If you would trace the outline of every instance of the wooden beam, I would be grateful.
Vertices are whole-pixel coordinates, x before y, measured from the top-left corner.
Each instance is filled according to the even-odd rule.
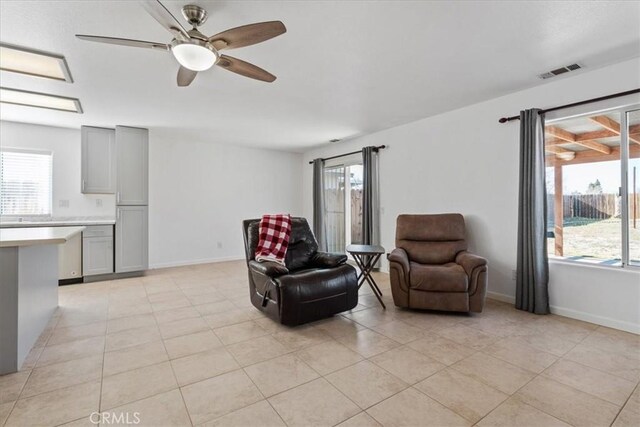
[[[610,154],[611,152],[611,147],[593,140],[586,140],[584,141],[575,141],[574,143],[585,147],[605,154]]]
[[[614,132],[616,135],[620,135],[620,124],[606,116],[592,116],[594,117],[589,117],[589,121],[590,120],[598,124],[607,130]]]
[[[560,128],[553,126],[546,126],[545,129],[545,133],[568,142],[576,142],[576,135],[570,132]]]
[[[554,165],[554,237],[555,255],[559,256],[563,256],[563,177],[563,166],[560,164]]]
[[[620,147],[611,147],[611,154],[605,154],[598,152],[589,150],[587,151],[575,152],[575,158],[568,160],[563,160],[554,154],[546,156],[546,166],[554,166],[557,164],[567,165],[591,163],[607,161],[620,161]],[[629,148],[629,158],[640,158],[640,145],[631,145]]]
[[[572,141],[570,142],[562,139],[556,138],[545,139],[545,146],[558,146],[570,144],[576,144],[605,154],[609,154],[612,148],[607,145],[594,140],[579,138],[581,135],[576,134],[576,141]]]
[[[574,151],[563,148],[556,145],[551,145],[549,146],[545,146],[545,151],[555,154],[562,154],[575,153]]]
[[[620,135],[621,131],[620,128],[620,124],[614,120],[606,116],[595,116],[588,118],[593,122],[597,123],[605,129],[616,133],[616,135]],[[638,144],[640,144],[640,137],[637,137],[629,131],[629,140]]]
[[[544,129],[546,133],[555,137],[554,141],[560,140],[566,143],[574,143],[593,150],[606,154],[610,154],[610,147],[606,145],[593,140],[582,140],[578,141],[577,135],[575,134],[555,126],[548,126]],[[558,146],[558,143],[554,144]]]
[[[550,146],[559,145],[568,144],[568,142],[564,140],[556,138],[545,138],[545,145]]]
[[[576,134],[576,141],[594,140],[596,139],[612,137],[619,136],[616,133],[606,129],[601,130],[593,131],[579,134]],[[639,131],[640,133],[640,128]]]
[[[632,135],[640,134],[640,124],[636,124],[638,125],[633,125],[629,127],[629,134]]]

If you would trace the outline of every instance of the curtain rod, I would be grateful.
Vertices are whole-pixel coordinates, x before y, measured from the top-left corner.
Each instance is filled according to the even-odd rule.
[[[320,159],[324,161],[325,161],[338,158],[360,153],[363,151],[361,150],[357,150],[359,151],[355,151],[347,153],[329,157],[325,158]],[[384,145],[380,146],[374,147],[375,149],[374,151],[376,152],[387,147]],[[309,161],[309,164],[313,164],[313,161]]]
[[[640,88],[614,94],[591,99],[564,105],[543,110],[540,111],[541,114],[544,113],[558,110],[573,107],[591,103],[606,100],[628,95],[638,93],[640,93]],[[519,120],[521,116],[517,115],[517,116],[505,117],[499,118],[499,123],[505,123],[514,120]]]

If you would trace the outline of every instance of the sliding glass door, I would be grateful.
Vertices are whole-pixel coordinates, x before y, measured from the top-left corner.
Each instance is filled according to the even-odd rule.
[[[362,196],[363,170],[360,158],[344,161],[340,164],[325,166],[324,173],[325,203],[325,224],[327,244],[327,251],[332,252],[345,253],[345,248],[350,244],[362,243]]]
[[[327,245],[328,252],[344,252],[346,246],[345,243],[345,167],[342,165],[331,167],[325,167],[324,172],[325,204],[325,225]]]
[[[623,230],[623,236],[628,236],[625,243],[626,249],[625,257],[630,265],[640,266],[640,109],[626,111],[623,129],[626,129],[626,155],[628,158],[628,164],[625,172],[627,176],[625,193],[627,194],[625,212],[628,214],[625,222],[626,230]]]

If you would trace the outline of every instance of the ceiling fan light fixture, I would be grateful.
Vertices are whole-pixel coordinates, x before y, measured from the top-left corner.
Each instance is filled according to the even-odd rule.
[[[184,67],[193,71],[204,71],[212,67],[218,60],[219,54],[211,44],[194,38],[186,41],[174,40],[171,45],[172,52],[177,61]]]

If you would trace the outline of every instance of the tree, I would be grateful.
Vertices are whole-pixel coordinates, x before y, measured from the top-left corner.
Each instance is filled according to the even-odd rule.
[[[587,194],[602,194],[603,192],[602,187],[600,182],[597,178],[596,181],[588,185]]]

